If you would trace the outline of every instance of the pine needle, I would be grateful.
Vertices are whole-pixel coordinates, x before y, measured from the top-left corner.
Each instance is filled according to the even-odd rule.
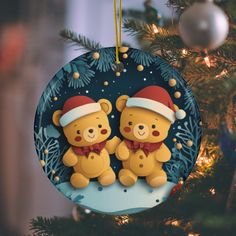
[[[85,36],[78,34],[75,32],[68,29],[64,29],[60,31],[60,36],[64,38],[72,43],[77,46],[79,46],[79,49],[84,49],[88,51],[98,50],[98,49],[102,48],[102,45],[100,43],[96,42],[95,41],[90,39]]]

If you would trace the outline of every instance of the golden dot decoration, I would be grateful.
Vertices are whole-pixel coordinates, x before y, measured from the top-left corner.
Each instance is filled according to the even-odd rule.
[[[98,52],[94,52],[92,55],[92,58],[96,60],[98,60],[100,58],[100,54]]]
[[[80,73],[79,72],[75,72],[74,71],[73,76],[74,79],[78,79],[80,77]]]
[[[175,104],[174,103],[174,107],[177,112],[179,109],[179,107]]]
[[[126,52],[124,55],[123,53],[123,58],[126,59],[128,58],[128,54]]]
[[[43,168],[45,165],[45,161],[44,160],[40,160],[40,163]]]
[[[175,99],[176,98],[180,98],[181,97],[181,93],[178,91],[177,90],[174,94]]]
[[[142,65],[138,65],[137,68],[137,70],[141,72],[142,71],[144,70],[144,66]]]
[[[123,46],[119,48],[119,52],[122,53],[126,53],[129,49],[129,47],[128,47]]]
[[[55,176],[54,180],[56,181],[54,182],[58,182],[60,180],[59,176]]]
[[[48,149],[45,149],[44,151],[44,155],[45,153],[46,155],[49,153]]]
[[[168,83],[169,85],[169,86],[173,87],[176,86],[177,83],[175,79],[171,78],[173,79],[170,79]]]
[[[193,145],[193,141],[192,140],[188,140],[187,142],[187,146],[190,147],[194,146]]]
[[[58,97],[54,96],[56,97],[53,97],[53,101],[58,101]]]
[[[176,147],[178,150],[182,149],[182,144],[181,143],[177,143],[176,146]]]
[[[120,72],[116,72],[116,76],[118,77],[122,74]]]
[[[176,142],[178,140],[175,138],[173,138],[173,142]]]
[[[108,86],[109,84],[109,82],[108,81],[104,81],[104,86]]]
[[[201,127],[203,125],[202,121],[200,121],[199,124]]]
[[[50,171],[52,172],[52,176],[53,175],[56,173],[55,170]]]

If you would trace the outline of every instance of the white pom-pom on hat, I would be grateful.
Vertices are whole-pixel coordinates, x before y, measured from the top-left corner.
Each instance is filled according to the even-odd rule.
[[[180,109],[175,112],[176,119],[181,120],[185,118],[186,116],[186,112],[184,110]]]

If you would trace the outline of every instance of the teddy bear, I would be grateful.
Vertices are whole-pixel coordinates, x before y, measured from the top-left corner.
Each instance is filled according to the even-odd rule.
[[[53,114],[52,118],[54,125],[63,127],[63,132],[70,146],[70,147],[65,153],[62,159],[65,166],[69,167],[73,167],[74,171],[70,178],[71,185],[75,188],[85,188],[89,183],[91,178],[97,178],[99,183],[104,186],[107,186],[113,184],[116,178],[115,174],[110,165],[110,158],[109,154],[113,154],[121,139],[115,136],[112,140],[107,140],[111,133],[111,130],[107,116],[112,110],[112,104],[106,99],[101,99],[97,102],[87,96],[75,96],[68,99],[64,104],[62,110],[56,110]]]
[[[130,186],[134,185],[139,177],[145,177],[147,183],[152,187],[157,187],[167,183],[167,176],[163,168],[163,163],[167,162],[171,157],[171,152],[164,142],[168,135],[169,129],[176,119],[181,119],[185,118],[186,113],[175,105],[167,91],[163,88],[159,86],[148,86],[139,91],[132,97],[125,95],[120,96],[116,101],[116,107],[119,112],[121,112],[120,121],[120,132],[125,139],[117,146],[116,153],[116,157],[123,162],[122,163],[123,168],[119,172],[118,176],[120,182],[125,186]]]

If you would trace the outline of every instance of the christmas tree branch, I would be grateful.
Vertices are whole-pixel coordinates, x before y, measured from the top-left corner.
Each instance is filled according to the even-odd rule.
[[[142,49],[154,55],[159,55],[163,57],[175,66],[173,61],[182,62],[177,67],[182,71],[187,81],[193,84],[196,79],[199,82],[212,78],[218,79],[227,76],[236,71],[236,58],[235,54],[236,46],[235,42],[231,39],[227,40],[225,44],[217,50],[209,51],[208,54],[210,65],[203,59],[208,55],[202,55],[201,52],[196,52],[191,49],[186,48],[186,47],[176,30],[170,28],[166,29],[153,24],[148,24],[144,22],[133,19],[126,19],[124,22],[124,27],[126,32],[130,33],[130,35],[135,36],[140,40],[145,42]]]
[[[95,40],[90,40],[90,39],[82,35],[78,34],[75,32],[68,29],[64,29],[60,31],[60,36],[61,36],[75,45],[79,46],[79,49],[84,49],[90,51],[97,50],[103,47],[102,46],[100,43],[93,41]]]
[[[195,0],[169,0],[167,1],[167,5],[170,9],[171,8],[175,10],[175,12],[179,13],[183,12],[186,8],[190,6],[195,2],[197,1]]]
[[[148,40],[153,41],[151,40],[155,39],[155,34],[153,30],[152,26],[142,21],[133,19],[125,19],[123,22],[124,31],[129,33],[130,35],[134,36],[143,37]]]
[[[129,9],[127,10],[123,10],[123,17],[129,18],[133,17],[131,18],[140,19],[138,20],[142,19],[142,20],[144,19],[144,15],[145,15],[143,11],[139,10]]]
[[[59,236],[70,235],[74,235],[69,233],[71,229],[74,233],[74,231],[78,231],[79,229],[77,222],[76,222],[71,218],[58,217],[50,218],[37,217],[37,218],[32,220],[30,224],[31,225],[30,229],[33,233],[33,235],[40,236],[52,236],[56,235]]]

